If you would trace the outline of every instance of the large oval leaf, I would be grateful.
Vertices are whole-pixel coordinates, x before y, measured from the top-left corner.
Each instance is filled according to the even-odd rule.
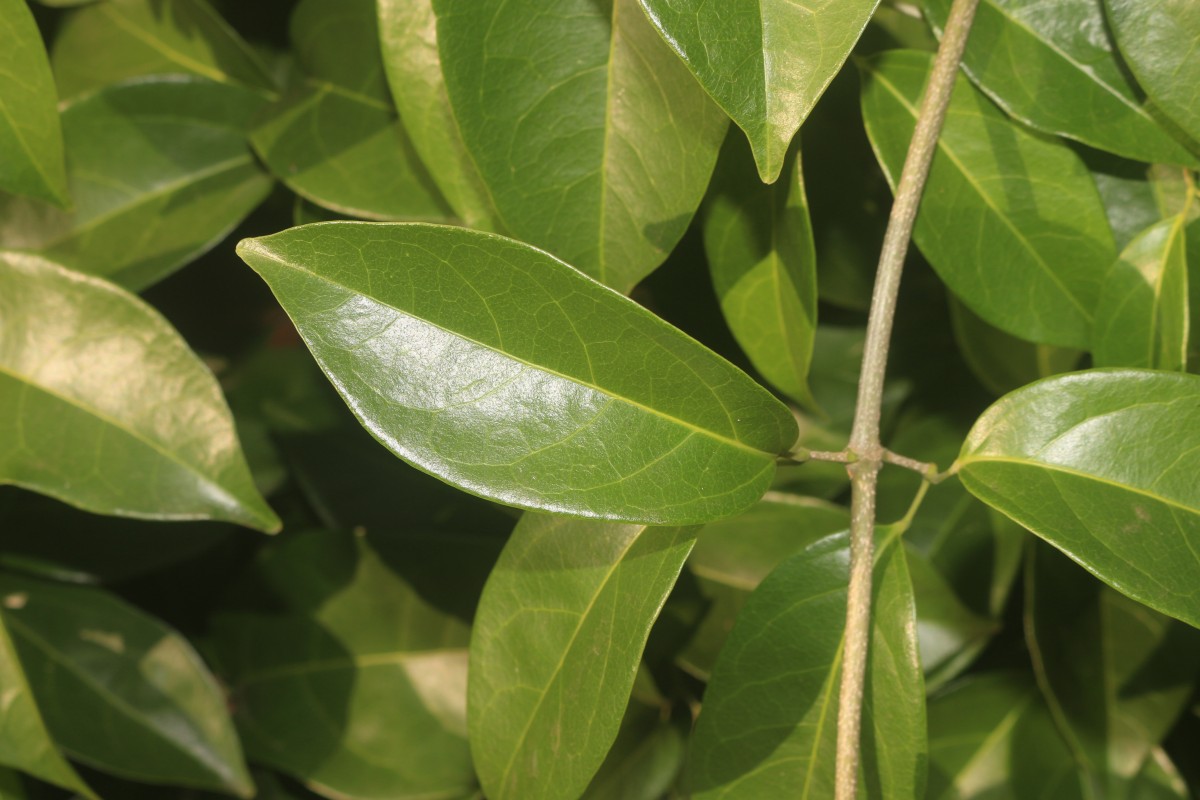
[[[833,796],[839,678],[841,669],[849,553],[848,536],[839,534],[818,541],[781,564],[752,594],[717,662],[693,736],[687,770],[691,796],[699,800],[750,800],[790,796],[814,800]],[[892,535],[880,544],[875,571],[873,631],[868,658],[863,725],[863,784],[869,797],[890,798],[922,797],[926,759],[924,689],[918,657],[912,589],[899,536]]]
[[[1,610],[45,722],[59,746],[74,758],[133,780],[213,789],[250,797],[254,791],[221,690],[195,651],[179,634],[109,593],[95,588],[49,583],[6,575],[0,577],[0,595],[7,597]]]
[[[1162,612],[1200,626],[1200,607],[1195,600],[1200,571],[1196,542],[1200,534],[1200,495],[1195,477],[1200,473],[1200,377],[1142,370],[1096,370],[1043,380],[1000,399],[978,420],[964,444],[958,463],[961,480],[972,493],[1050,542],[1114,588]]]
[[[625,293],[666,258],[686,229],[708,183],[727,122],[646,19],[635,0],[560,0],[548,14],[544,0],[433,0],[438,19],[438,42],[449,96],[467,149],[471,152],[506,232],[551,252],[604,283]]]
[[[18,194],[35,196],[62,206],[67,205],[69,200],[63,153],[63,136],[56,105],[57,93],[39,30],[25,0],[0,0],[0,38],[6,43],[0,54],[0,189]]]
[[[233,421],[214,377],[163,318],[137,298],[102,280],[74,273],[34,257],[11,254],[0,259],[0,442],[0,481],[39,491],[93,512],[159,519],[217,518],[268,530],[277,530],[280,523],[254,487],[235,435]]]
[[[1086,348],[1103,275],[1116,256],[1112,236],[1096,187],[1082,161],[1067,146],[1032,134],[1011,122],[960,76],[947,116],[914,229],[915,242],[953,292],[984,319],[1009,333],[1034,342]],[[872,144],[893,188],[897,183],[915,123],[917,108],[932,59],[928,54],[902,51],[885,53],[864,63],[863,111]]]
[[[779,177],[792,138],[825,89],[842,66],[878,4],[878,0],[812,0],[802,3],[779,0],[640,0],[648,15],[707,91],[748,136],[762,181],[772,183]]]
[[[1196,165],[1199,161],[1158,124],[1116,53],[1106,25],[1101,0],[1061,0],[1050,5],[1036,0],[985,0],[979,6],[963,60],[963,67],[988,95],[1012,115],[1042,131],[1062,135],[1140,161]],[[933,24],[940,30],[949,14],[951,0],[924,0],[923,6]]]
[[[795,441],[797,428],[788,410],[737,369],[645,310],[539,250],[498,236],[444,226],[335,222],[315,224],[239,244],[239,253],[270,284],[321,365],[365,427],[398,456],[466,490],[516,506],[650,524],[693,524],[736,513],[758,499],[770,484],[776,457]]]
[[[249,122],[263,100],[250,91],[193,77],[169,76],[122,84],[79,98],[65,107],[62,115],[73,209],[67,212],[30,199],[0,197],[0,249],[32,250],[76,270],[100,275],[135,290],[144,288],[211,248],[263,200],[272,183],[258,166],[244,138]]]
[[[472,636],[469,678],[470,734],[475,764],[487,796],[495,800],[572,799],[580,795],[596,773],[617,736],[649,632],[695,541],[696,529],[620,525],[527,513],[514,531],[484,590]]]

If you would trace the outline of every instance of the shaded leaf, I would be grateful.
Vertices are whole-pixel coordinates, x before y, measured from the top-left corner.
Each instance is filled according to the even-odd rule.
[[[1183,168],[1165,165],[1150,165],[1129,161],[1097,152],[1085,153],[1114,232],[1118,248],[1122,250],[1139,234],[1156,223],[1184,212],[1186,207],[1190,208],[1190,217],[1200,216],[1200,207],[1187,203],[1190,192],[1188,172]]]
[[[94,273],[136,291],[150,285],[210,249],[266,197],[272,182],[258,167],[246,143],[245,130],[262,99],[247,90],[192,77],[171,76],[114,86],[68,103],[62,114],[73,208],[69,213],[33,200],[0,196],[0,248],[33,251],[78,271]]]
[[[19,773],[8,769],[0,768],[0,800],[28,800],[29,796],[26,792]]]
[[[25,0],[0,0],[0,39],[6,44],[0,51],[0,190],[36,197],[65,207],[70,201],[64,164],[62,130],[56,105],[57,97],[55,85],[39,30]]]
[[[1112,236],[1096,187],[1082,161],[1067,146],[1029,133],[1009,120],[963,78],[958,79],[915,225],[914,240],[949,288],[975,312],[991,324],[1028,341],[1086,349],[1103,274],[1116,256]],[[895,187],[915,123],[918,102],[932,61],[928,54],[897,50],[863,62],[863,111],[871,141],[890,183]]]
[[[1187,800],[1191,797],[1187,785],[1178,770],[1164,750],[1155,748],[1130,792],[1130,800]]]
[[[604,283],[626,293],[665,259],[686,229],[708,183],[726,127],[725,119],[650,25],[635,0],[563,0],[548,14],[542,0],[434,0],[438,42],[448,94],[464,141],[491,196],[500,224],[507,233],[551,252]]]
[[[690,790],[694,798],[758,799],[791,795],[819,798],[833,796],[838,688],[842,653],[849,552],[848,536],[840,534],[820,540],[783,562],[752,594],[716,664],[692,738],[687,771]],[[874,626],[869,654],[863,724],[862,781],[869,797],[922,797],[925,780],[925,725],[924,692],[917,652],[912,593],[899,536],[885,534],[877,556],[874,592]]]
[[[965,670],[988,643],[999,625],[967,608],[935,566],[911,546],[907,551],[907,562],[911,577],[917,612],[917,634],[922,668],[925,676],[926,690],[931,693]]]
[[[651,524],[691,524],[733,514],[757,500],[770,484],[776,458],[796,437],[795,423],[786,408],[728,363],[630,301],[530,246],[466,229],[413,224],[323,223],[241,243],[238,253],[270,283],[324,370],[365,427],[394,453],[460,488],[510,505]],[[388,264],[386,280],[374,267]]]
[[[138,781],[224,790],[247,798],[255,792],[219,687],[188,642],[166,626],[112,595],[98,589],[49,583],[4,575],[0,577],[0,592],[6,597],[1,611],[27,675],[34,696],[57,745],[74,758],[97,767]]]
[[[50,495],[92,512],[158,519],[222,519],[269,531],[278,529],[279,521],[254,487],[234,432],[232,419],[214,377],[163,318],[137,298],[97,278],[77,274],[31,256],[0,256],[0,317],[5,323],[0,345],[0,453],[0,483],[10,483]]]
[[[635,696],[630,702],[617,737],[606,759],[580,800],[661,800],[672,786],[684,762],[688,727],[679,720],[665,719],[662,708],[641,703]]]
[[[154,74],[194,74],[213,81],[241,86],[267,96],[274,93],[276,86],[255,54],[205,0],[107,0],[79,10],[63,19],[52,48],[52,64],[58,88],[64,98],[71,98],[127,79]]]
[[[792,138],[824,90],[842,66],[878,4],[878,0],[809,0],[803,3],[772,0],[727,0],[718,4],[698,0],[641,0],[642,6],[660,32],[706,90],[748,136],[762,181],[772,183],[779,177]]]
[[[1137,370],[1096,370],[1046,379],[1004,397],[980,417],[964,444],[958,463],[961,481],[973,494],[1050,542],[1109,585],[1152,608],[1200,626],[1200,611],[1195,602],[1195,587],[1200,584],[1200,565],[1194,543],[1200,527],[1195,478],[1200,466],[1200,376]]]

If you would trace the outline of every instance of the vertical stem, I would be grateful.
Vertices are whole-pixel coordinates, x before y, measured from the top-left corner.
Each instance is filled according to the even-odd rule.
[[[978,0],[954,0],[927,86],[897,190],[881,252],[869,317],[854,422],[848,448],[858,459],[848,467],[852,478],[850,572],[844,652],[839,701],[836,775],[836,800],[856,800],[866,659],[870,635],[871,576],[873,567],[876,485],[884,454],[879,434],[883,390],[889,344],[904,261],[923,188],[926,181]]]

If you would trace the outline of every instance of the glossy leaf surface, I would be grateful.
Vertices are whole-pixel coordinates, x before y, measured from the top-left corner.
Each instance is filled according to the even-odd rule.
[[[67,104],[62,115],[73,209],[66,212],[38,201],[0,196],[0,248],[35,251],[70,268],[102,276],[133,290],[143,289],[211,248],[264,199],[272,183],[258,167],[244,137],[249,121],[262,102],[250,91],[197,78],[175,76],[117,85]]]
[[[322,794],[343,798],[464,798],[474,795],[474,780],[466,735],[466,683],[468,626],[442,608],[451,593],[465,590],[458,575],[424,593],[408,577],[429,563],[429,554],[456,551],[461,562],[487,552],[465,550],[462,541],[424,537],[367,536],[312,531],[293,538],[266,552],[239,587],[231,608],[215,619],[216,643],[223,665],[231,674],[238,718],[250,756],[296,777]]]
[[[1196,165],[1198,160],[1158,124],[1120,59],[1108,32],[1101,0],[1068,0],[1047,4],[1032,0],[984,0],[979,7],[964,57],[964,67],[976,83],[1008,113],[1039,130],[1065,136],[1139,161]],[[950,0],[924,0],[923,6],[935,27],[940,31],[950,10]]]
[[[32,256],[0,256],[0,316],[5,322],[0,347],[0,481],[49,494],[84,509],[100,513],[160,519],[221,518],[265,530],[276,530],[280,523],[254,487],[236,438],[232,419],[214,377],[163,318],[137,298],[99,279],[74,273]]]
[[[1138,82],[1160,111],[1180,127],[1184,135],[1191,138],[1193,149],[1200,144],[1200,63],[1194,58],[1196,42],[1200,35],[1200,6],[1185,0],[1104,0],[1107,16],[1121,52]]]
[[[449,97],[464,141],[491,196],[502,227],[508,233],[552,253],[604,283],[626,293],[665,259],[686,229],[708,183],[727,124],[723,116],[651,26],[635,0],[564,0],[549,14],[542,0],[434,0],[439,48]]]
[[[1189,333],[1188,278],[1185,214],[1180,214],[1146,229],[1129,244],[1114,263],[1104,282],[1097,310],[1093,352],[1095,366],[1141,367],[1180,371],[1186,368]]]
[[[997,110],[963,78],[958,79],[916,222],[914,240],[951,290],[983,319],[1007,332],[1033,342],[1086,348],[1103,275],[1116,255],[1112,235],[1094,183],[1081,160],[1064,145],[1030,134]],[[917,106],[931,61],[927,54],[902,51],[886,53],[863,63],[863,112],[872,144],[891,184],[895,187],[915,122]]]
[[[76,759],[134,780],[215,789],[249,798],[254,790],[220,689],[195,651],[179,634],[107,592],[92,588],[49,583],[0,575],[0,592],[7,598],[1,612],[46,723],[59,747]]]
[[[1050,542],[1114,588],[1164,613],[1200,626],[1200,611],[1195,602],[1195,588],[1200,582],[1200,566],[1195,553],[1195,538],[1200,530],[1200,507],[1195,478],[1200,468],[1200,377],[1151,371],[1099,370],[1071,374],[1041,381],[1004,397],[980,417],[965,442],[958,462],[961,481],[973,494]]]
[[[733,800],[788,796],[821,798],[833,796],[838,684],[840,673],[849,551],[848,536],[841,534],[820,540],[784,562],[764,580],[746,604],[715,667],[693,735],[686,777],[693,798]],[[923,686],[917,652],[912,591],[902,549],[895,537],[882,545],[876,562],[873,632],[868,659],[863,725],[862,780],[869,797],[920,797],[925,785],[925,715]]]
[[[799,158],[794,154],[779,182],[764,186],[755,175],[750,154],[741,138],[731,134],[727,138],[704,212],[704,245],[715,289],[727,324],[759,373],[788,396],[812,408],[814,404],[807,382],[816,328],[817,304],[817,273],[813,234]]]
[[[588,786],[616,738],[651,626],[668,595],[695,540],[696,529],[623,525],[527,513],[514,531],[490,577],[481,600],[472,637],[469,695],[472,754],[486,794],[494,799],[575,798]]]
[[[749,506],[767,489],[777,456],[792,444],[797,432],[789,411],[737,369],[637,305],[532,247],[493,235],[440,226],[323,223],[241,243],[238,253],[270,283],[321,365],[364,426],[394,453],[459,487],[516,506],[652,524],[690,524],[727,516]]]
[[[247,44],[226,24],[206,0],[104,0],[65,17],[53,43],[52,64],[59,91],[66,99],[132,78],[157,74],[194,74],[213,81],[238,85],[268,96],[275,91],[274,83]]]
[[[57,97],[54,80],[38,28],[25,0],[0,0],[0,38],[5,44],[0,51],[0,189],[22,195],[30,195],[64,206],[68,204],[69,198],[64,164],[62,131],[56,106]]]
[[[878,4],[878,0],[808,0],[799,3],[786,0],[727,0],[718,4],[696,0],[641,0],[642,6],[666,40],[721,107],[748,136],[762,181],[772,183],[779,177],[792,137],[845,61]]]

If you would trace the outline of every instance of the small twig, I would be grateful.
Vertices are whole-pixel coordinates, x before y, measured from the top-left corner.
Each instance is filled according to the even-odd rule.
[[[905,456],[896,453],[890,450],[884,449],[882,456],[884,462],[909,469],[920,474],[928,480],[939,473],[936,464],[921,461]]]

